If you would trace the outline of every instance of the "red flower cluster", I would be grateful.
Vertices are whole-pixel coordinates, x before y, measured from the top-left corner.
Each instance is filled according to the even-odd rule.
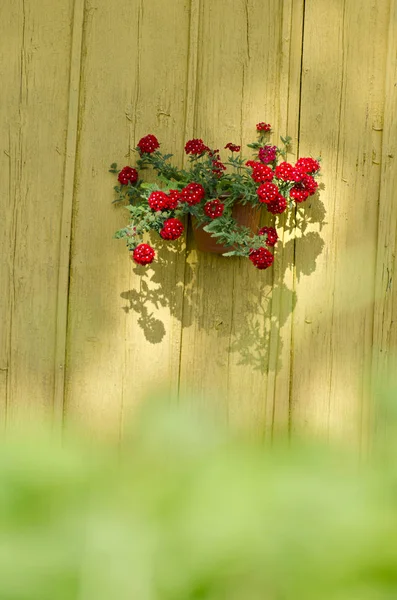
[[[303,173],[310,174],[317,172],[320,168],[320,166],[319,162],[310,157],[303,157],[305,158],[300,158],[296,163],[296,168],[300,169]]]
[[[266,245],[270,246],[274,246],[278,240],[278,235],[276,229],[273,227],[263,227],[258,231],[258,235],[267,235],[266,244]]]
[[[260,247],[259,249],[255,250],[251,250],[249,256],[250,261],[259,269],[265,269],[271,266],[274,260],[274,257],[272,253],[264,247]]]
[[[199,155],[209,150],[208,149],[208,148],[204,143],[202,139],[192,139],[187,142],[185,146],[185,150],[186,154],[197,155]]]
[[[277,156],[277,146],[266,145],[265,146],[260,148],[258,154],[258,156],[259,160],[265,164],[267,164],[275,161]]]
[[[219,218],[230,212],[231,205],[241,198],[258,208],[266,205],[267,211],[273,215],[282,215],[294,202],[301,203],[314,194],[318,188],[317,175],[320,168],[319,160],[308,157],[299,158],[294,165],[283,159],[284,153],[278,146],[265,143],[267,133],[271,131],[271,124],[260,122],[256,125],[258,142],[247,145],[257,152],[255,159],[251,160],[230,157],[229,164],[235,168],[235,173],[224,176],[225,168],[218,149],[208,148],[200,138],[194,138],[187,141],[184,148],[186,154],[190,156],[189,169],[179,169],[167,163],[169,156],[157,150],[160,146],[156,136],[149,134],[140,139],[136,148],[141,157],[138,166],[152,165],[165,187],[148,193],[146,184],[141,183],[137,170],[127,165],[117,175],[121,185],[114,187],[120,200],[128,200],[133,203],[137,200],[137,206],[131,209],[131,225],[117,232],[117,237],[126,238],[128,247],[132,250],[131,258],[139,265],[149,265],[155,257],[154,249],[150,245],[138,242],[143,232],[149,229],[155,230],[165,240],[177,240],[184,233],[183,214],[190,213],[195,216],[201,226],[212,219],[212,235],[216,237],[230,229],[232,235],[229,245],[236,249],[236,255],[249,256],[250,261],[259,269],[265,269],[273,264],[274,258],[271,249],[279,241],[275,227],[262,227],[258,232],[258,239],[249,228],[234,227],[233,220]],[[224,148],[231,153],[240,153],[241,147],[229,141]],[[148,203],[143,208],[138,197],[148,197]],[[111,172],[117,173],[117,166],[114,162],[111,166]],[[123,187],[134,185],[135,194]],[[175,180],[181,189],[167,189],[171,186],[176,186]],[[281,138],[285,146],[290,138]]]
[[[260,162],[252,161],[247,161],[246,165],[252,168],[253,171],[251,176],[254,181],[258,183],[263,183],[268,181],[272,181],[274,174],[273,170],[268,166]]]
[[[132,257],[135,263],[139,264],[144,266],[153,262],[155,256],[155,252],[153,248],[147,244],[143,243],[140,244],[134,249]]]
[[[138,174],[137,170],[131,167],[127,166],[120,171],[120,172],[118,176],[118,181],[123,185],[128,185],[129,181],[132,184],[136,183],[138,179]]]
[[[257,193],[259,202],[268,204],[276,199],[278,192],[278,187],[274,184],[270,182],[266,182],[262,184],[257,188]]]
[[[290,197],[299,203],[305,201],[308,197],[312,195],[316,192],[318,185],[314,178],[309,175],[304,175],[301,181],[297,183],[291,188],[290,193]]]
[[[178,205],[181,198],[181,194],[179,190],[171,189],[168,193],[168,197],[169,199],[168,204],[168,208],[171,209],[175,209]]]
[[[226,170],[226,166],[221,162],[219,153],[219,149],[215,149],[217,150],[211,150],[209,151],[209,155],[212,161],[212,172],[216,177],[220,177],[222,175],[222,171]]]
[[[257,131],[262,132],[260,131],[266,132],[270,132],[271,130],[271,125],[263,122],[261,122],[256,125],[256,127]]]
[[[164,239],[169,240],[175,240],[179,238],[182,234],[184,230],[183,223],[179,219],[175,218],[170,218],[164,221],[163,227],[160,232],[160,236]]]
[[[277,178],[286,181],[291,181],[298,182],[302,180],[304,173],[298,168],[294,167],[289,163],[284,161],[277,166],[275,170],[275,174]]]
[[[220,177],[222,175],[222,171],[226,170],[226,166],[220,161],[214,161],[213,163],[213,167],[212,171],[213,173],[216,177]]]
[[[226,144],[225,149],[229,149],[232,152],[240,152],[240,146],[234,144],[229,142],[229,143]]]
[[[204,211],[206,215],[212,219],[222,216],[222,215],[224,211],[224,204],[217,199],[215,199],[208,202],[204,205]]]
[[[205,195],[205,191],[202,185],[197,183],[192,182],[182,189],[180,196],[181,202],[186,202],[191,206],[192,206],[201,202]]]
[[[140,140],[137,145],[137,147],[139,150],[140,154],[147,153],[145,154],[150,154],[154,152],[160,145],[157,139],[154,135],[150,134],[149,134],[140,139]]]
[[[153,211],[157,211],[166,210],[170,208],[169,204],[170,200],[167,194],[161,191],[153,191],[150,195],[148,199],[148,203],[150,207]]]
[[[287,206],[287,202],[285,198],[280,194],[278,194],[275,200],[274,200],[267,204],[267,209],[270,213],[275,214],[281,214],[286,210]]]

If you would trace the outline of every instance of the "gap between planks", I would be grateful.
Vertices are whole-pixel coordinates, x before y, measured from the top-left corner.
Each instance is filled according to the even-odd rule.
[[[53,410],[53,425],[56,430],[62,430],[63,420],[65,385],[66,357],[68,310],[70,263],[73,201],[76,165],[80,88],[85,0],[75,0],[73,12],[72,37],[70,64],[69,96],[63,195],[63,201],[60,232],[59,263],[57,299],[57,316],[54,365],[55,371]]]

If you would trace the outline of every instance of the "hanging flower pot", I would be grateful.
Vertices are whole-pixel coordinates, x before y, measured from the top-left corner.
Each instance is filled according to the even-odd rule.
[[[299,159],[295,165],[285,161],[290,138],[280,138],[283,144],[281,148],[266,143],[266,136],[272,131],[269,124],[262,122],[257,124],[258,141],[248,144],[256,160],[248,160],[240,155],[240,146],[230,143],[224,147],[230,153],[226,161],[222,162],[218,149],[211,149],[200,139],[189,140],[184,147],[189,159],[188,169],[180,169],[169,163],[172,154],[165,155],[159,149],[160,143],[152,133],[140,139],[135,150],[139,155],[136,168],[127,165],[119,171],[115,162],[111,166],[110,172],[117,174],[119,185],[114,186],[117,196],[115,202],[128,202],[131,223],[116,233],[115,237],[125,239],[133,261],[141,265],[147,265],[155,261],[155,250],[148,244],[143,242],[143,234],[154,230],[164,239],[171,243],[183,234],[185,218],[191,216],[193,223],[193,230],[198,250],[229,256],[237,255],[248,258],[257,269],[267,269],[273,262],[274,258],[270,249],[276,244],[278,237],[274,226],[258,229],[261,209],[272,215],[271,219],[277,224],[277,217],[314,194],[318,186],[316,179],[320,169],[319,161],[309,157]],[[157,183],[146,183],[140,179],[140,172],[149,167],[153,168],[159,178]]]
[[[199,225],[196,218],[192,217],[193,232],[196,246],[199,251],[217,254],[223,254],[229,252],[234,249],[231,246],[227,247],[217,242],[216,238],[212,237],[210,233],[204,230],[205,225],[203,224]],[[242,204],[238,202],[232,206],[231,215],[238,226],[250,229],[253,235],[258,232],[260,220],[260,208],[257,207],[250,204]],[[220,201],[224,199],[228,196],[223,195],[219,196]]]

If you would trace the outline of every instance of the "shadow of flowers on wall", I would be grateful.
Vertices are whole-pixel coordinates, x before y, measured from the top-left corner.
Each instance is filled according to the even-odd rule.
[[[184,287],[192,279],[192,270],[185,261],[185,253],[183,249],[183,243],[180,239],[171,244],[165,242],[158,238],[154,241],[155,235],[151,234],[156,247],[156,260],[148,267],[142,267],[131,262],[134,274],[139,278],[137,287],[121,293],[121,297],[128,302],[122,308],[127,314],[132,311],[139,315],[137,322],[142,329],[148,342],[155,344],[161,343],[166,333],[165,325],[160,316],[162,309],[168,310],[172,316],[181,317],[183,303]]]
[[[159,345],[167,334],[166,327],[170,316],[181,322],[183,344],[183,332],[194,326],[195,330],[208,334],[208,342],[201,340],[200,345],[220,343],[230,353],[236,356],[236,365],[251,365],[253,370],[264,373],[271,370],[280,370],[282,363],[283,340],[280,333],[294,309],[298,300],[292,286],[293,280],[292,271],[298,280],[303,275],[310,275],[316,269],[316,260],[323,250],[324,244],[319,232],[311,230],[314,225],[320,232],[325,222],[325,208],[317,194],[311,202],[312,206],[298,207],[295,214],[283,215],[265,225],[276,225],[279,232],[284,232],[285,243],[280,239],[275,248],[276,261],[274,266],[265,272],[258,271],[245,259],[216,256],[196,251],[192,229],[188,230],[186,252],[182,241],[164,242],[152,234],[157,253],[156,259],[149,267],[133,266],[133,272],[137,277],[133,288],[120,294],[126,302],[122,309],[127,313],[134,312],[138,317],[137,321],[149,343]],[[300,237],[293,238],[295,227],[300,231]],[[295,263],[297,249],[300,257],[299,263]],[[205,346],[199,350],[205,352]]]

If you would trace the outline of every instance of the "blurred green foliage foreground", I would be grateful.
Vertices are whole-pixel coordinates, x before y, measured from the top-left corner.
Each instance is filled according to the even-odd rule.
[[[179,412],[158,404],[144,411],[121,448],[83,442],[81,438],[67,439],[62,445],[44,436],[25,436],[2,442],[0,456],[0,600],[370,600],[397,599],[397,456],[387,447],[364,464],[348,452],[302,442],[276,443],[270,448],[221,430],[191,414]]]

